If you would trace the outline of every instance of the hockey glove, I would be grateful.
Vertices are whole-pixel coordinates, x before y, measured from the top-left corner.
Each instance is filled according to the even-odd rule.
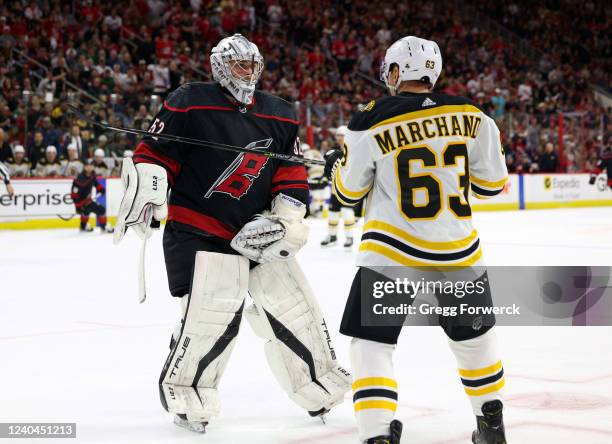
[[[258,215],[253,220],[246,224],[232,240],[231,247],[246,257],[260,263],[287,260],[293,257],[306,243],[309,229],[302,222],[306,212],[306,206],[302,202],[280,193],[272,202],[272,214]]]
[[[342,150],[338,149],[332,149],[325,153],[324,157],[326,164],[324,170],[323,176],[330,180],[334,173],[338,163],[344,156]]]
[[[596,181],[597,177],[597,174],[593,173],[590,176],[589,181],[589,185],[594,185]]]
[[[118,244],[125,234],[128,228],[132,227],[141,239],[151,236],[151,226],[159,227],[159,223],[167,216],[167,192],[168,186],[166,169],[157,165],[149,164],[134,164],[131,158],[124,158],[122,169],[122,181],[125,189],[125,193],[119,209],[114,234],[114,243]]]

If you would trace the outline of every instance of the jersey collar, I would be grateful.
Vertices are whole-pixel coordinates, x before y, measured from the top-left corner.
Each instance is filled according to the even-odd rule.
[[[251,103],[247,105],[245,105],[235,100],[233,96],[223,87],[217,83],[217,85],[220,89],[223,96],[225,100],[238,110],[244,109],[245,111],[240,112],[244,112],[247,110],[251,110],[254,106],[256,102],[256,94],[253,95],[253,99]]]

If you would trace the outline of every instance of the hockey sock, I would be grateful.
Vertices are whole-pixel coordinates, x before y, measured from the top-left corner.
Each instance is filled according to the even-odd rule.
[[[97,223],[99,227],[105,227],[107,222],[107,217],[105,216],[98,216],[98,218]]]
[[[448,340],[457,361],[459,374],[465,391],[469,397],[475,415],[482,416],[481,405],[492,400],[502,400],[501,390],[505,383],[504,375],[495,334],[493,328],[477,338],[461,341]]]
[[[345,234],[346,238],[353,238],[353,229],[355,225],[355,214],[353,208],[342,208],[342,217],[343,215]]]
[[[89,220],[89,216],[87,215],[81,215],[80,218],[80,225],[81,229],[85,229],[87,225]]]
[[[338,212],[333,211],[329,211],[328,222],[328,232],[330,236],[336,236],[337,234],[339,221],[340,217],[340,213]]]
[[[391,422],[394,418],[398,400],[397,383],[394,379],[392,356],[396,346],[357,338],[353,338],[350,347],[350,358],[354,381],[352,386],[354,407],[361,443],[372,437],[389,435]]]

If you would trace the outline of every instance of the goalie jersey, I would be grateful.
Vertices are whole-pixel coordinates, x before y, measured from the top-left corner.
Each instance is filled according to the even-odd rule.
[[[292,105],[284,100],[257,90],[252,105],[244,107],[230,99],[218,84],[194,82],[183,85],[168,96],[148,131],[153,134],[139,142],[133,157],[135,163],[154,163],[166,169],[171,190],[168,209],[168,221],[189,231],[229,241],[255,215],[269,208],[271,200],[280,192],[307,204],[309,193],[305,166],[269,158],[256,154],[265,151],[301,155],[298,133],[299,125]],[[253,152],[246,154],[184,144],[156,138],[154,134],[168,134],[242,147]]]
[[[494,121],[466,98],[434,93],[401,93],[396,96],[388,96],[365,105],[351,120],[343,149],[344,157],[335,171],[332,186],[333,192],[343,204],[354,205],[367,196],[364,228],[358,259],[358,266],[410,266],[443,265],[466,266],[478,264],[482,254],[479,238],[471,220],[470,194],[481,199],[490,198],[502,192],[508,176],[499,131]]]

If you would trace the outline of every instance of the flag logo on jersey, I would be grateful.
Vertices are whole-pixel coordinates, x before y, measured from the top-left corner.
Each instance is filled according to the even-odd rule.
[[[225,193],[238,200],[247,193],[253,182],[259,176],[261,171],[268,161],[268,158],[254,153],[240,153],[215,181],[207,192],[204,197],[209,198],[215,193]],[[270,138],[249,143],[245,148],[255,151],[264,151],[268,149],[274,140]]]

